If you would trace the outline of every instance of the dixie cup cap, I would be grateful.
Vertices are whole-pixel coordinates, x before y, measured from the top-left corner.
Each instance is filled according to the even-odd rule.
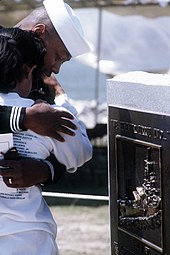
[[[49,17],[55,29],[72,57],[74,57],[87,53],[91,51],[90,44],[86,39],[84,36],[82,27],[79,20],[75,14],[72,8],[62,0],[44,0],[43,3]]]

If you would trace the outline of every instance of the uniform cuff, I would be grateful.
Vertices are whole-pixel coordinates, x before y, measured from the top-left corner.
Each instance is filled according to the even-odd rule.
[[[23,124],[26,111],[26,108],[13,106],[11,111],[10,118],[10,128],[12,132],[24,131],[28,130],[24,127],[24,124]]]
[[[47,160],[41,160],[48,165],[50,169],[51,175],[51,179],[53,182],[54,178],[54,168],[52,164],[50,164],[52,163]]]

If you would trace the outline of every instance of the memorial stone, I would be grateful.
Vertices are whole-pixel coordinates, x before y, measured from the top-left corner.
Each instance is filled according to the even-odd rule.
[[[111,79],[107,80],[108,127],[108,141],[109,195],[110,217],[111,251],[111,255],[170,255],[170,169],[170,75],[154,74],[143,72],[129,72],[129,73],[118,75]]]

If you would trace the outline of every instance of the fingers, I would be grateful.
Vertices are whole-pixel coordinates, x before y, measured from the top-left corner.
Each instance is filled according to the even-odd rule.
[[[6,166],[0,165],[0,171],[3,170],[10,168],[8,167],[10,166]]]
[[[60,121],[57,122],[56,128],[56,132],[55,139],[57,139],[57,140],[62,142],[65,141],[63,137],[58,133],[61,133],[72,136],[75,136],[75,132],[71,130],[77,130],[77,126],[71,121],[68,118],[68,117],[72,119],[74,118],[70,113],[63,111],[60,112],[60,117],[61,117]],[[54,135],[51,136],[54,137]]]
[[[1,168],[0,173],[0,174],[3,178],[3,180],[8,187],[15,188],[19,188],[28,187],[32,185],[27,185],[27,183],[24,179],[24,177],[23,173],[24,173],[21,169],[17,170],[17,166],[16,169],[12,168],[10,168],[2,170]],[[15,161],[12,162],[15,164]]]
[[[14,172],[15,172],[13,168],[7,167],[9,168],[2,168],[4,169],[0,168],[0,175],[6,178],[14,177],[15,176]]]
[[[61,131],[58,132],[71,136],[75,136],[75,133],[71,130],[64,126],[62,126],[59,128],[57,129]]]
[[[20,164],[19,162],[21,161],[15,160],[0,160],[0,174],[1,176],[10,178],[11,177],[16,177],[14,176],[18,175],[18,173],[21,167],[20,168]]]
[[[61,125],[74,130],[77,130],[77,126],[71,121],[67,119],[62,119]]]
[[[3,180],[5,184],[9,187],[14,188],[18,188],[19,187],[14,178],[3,177]]]
[[[59,127],[55,133],[49,132],[48,136],[51,137],[52,137],[57,140],[61,142],[65,142],[65,140],[62,136],[62,135],[58,133],[58,132],[72,136],[75,136],[75,133],[67,128],[63,126],[60,127],[60,129]]]
[[[7,186],[13,188],[17,188],[18,186],[16,182],[14,181],[15,179],[15,173],[14,169],[8,166],[0,166],[0,174],[3,178],[3,180]],[[7,164],[8,164],[9,161],[4,162]],[[2,161],[1,159],[1,163],[2,165]]]
[[[60,133],[64,133],[68,135],[74,136],[74,132],[73,131],[77,129],[76,125],[73,123],[74,117],[72,114],[66,111],[60,111],[53,108],[46,104],[42,103],[33,106],[29,108],[26,108],[26,115],[24,119],[24,124],[27,129],[30,129],[39,134],[55,138],[59,141],[64,141],[64,140],[60,134]]]
[[[77,126],[73,123],[73,121],[68,120],[70,119],[61,118],[60,121],[57,122],[56,127],[56,131],[58,138],[55,137],[55,139],[59,140],[60,142],[61,140],[61,136],[60,132],[61,133],[71,136],[75,136],[75,134],[74,130],[77,130]],[[63,112],[65,116],[66,116],[66,112]],[[70,114],[69,114],[69,115],[73,116]]]
[[[58,117],[59,116],[63,118],[72,119],[74,119],[74,116],[68,112],[64,111],[60,111],[56,110],[57,116]]]
[[[55,132],[56,133],[51,133],[50,132],[49,137],[52,137],[58,141],[63,142],[65,142],[65,140],[59,133]]]
[[[0,170],[0,174],[3,178],[4,181],[8,187],[18,188],[22,188],[29,187],[36,184],[45,182],[49,178],[50,174],[49,167],[47,167],[46,163],[32,159],[24,158],[23,158],[19,160],[0,160],[0,166],[1,164]],[[57,139],[61,139],[62,141],[62,136],[61,138],[55,134]],[[8,166],[8,168],[5,167]]]

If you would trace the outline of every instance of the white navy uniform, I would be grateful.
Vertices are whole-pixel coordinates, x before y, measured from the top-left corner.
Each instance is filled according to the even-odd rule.
[[[42,196],[41,190],[40,186],[36,185],[28,188],[8,188],[1,178],[0,187],[0,255],[58,255],[58,249],[55,242],[57,230],[57,227],[47,204]],[[74,137],[62,134],[65,140],[63,143],[48,137],[39,135],[31,130],[24,131],[13,134],[14,140],[14,146],[16,146],[20,156],[41,159],[45,159],[52,153],[55,155],[59,162],[65,165],[68,172],[74,172],[78,167],[82,165],[92,157],[92,147],[87,135],[85,125],[75,117],[73,121],[78,128]],[[0,93],[0,105],[12,106],[29,107],[35,102],[30,99],[22,98],[16,93],[10,93],[6,94]],[[66,93],[56,98],[54,107],[60,110],[67,110],[75,116],[77,113],[75,108],[69,104]]]

